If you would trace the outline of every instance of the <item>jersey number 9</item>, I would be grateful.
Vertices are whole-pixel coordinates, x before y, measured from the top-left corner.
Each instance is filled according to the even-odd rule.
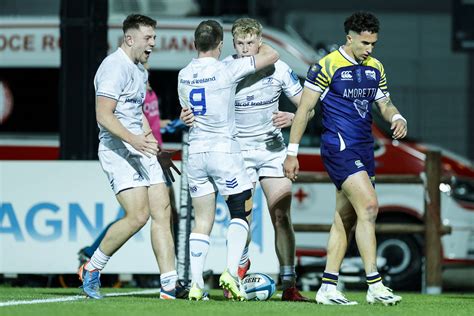
[[[206,112],[206,103],[205,92],[205,88],[197,88],[191,90],[189,95],[189,99],[192,106],[192,111],[194,115],[204,115]]]

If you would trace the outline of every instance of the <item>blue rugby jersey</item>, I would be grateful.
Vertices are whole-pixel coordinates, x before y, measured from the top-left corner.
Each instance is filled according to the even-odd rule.
[[[389,96],[385,74],[382,64],[376,59],[370,56],[360,64],[352,58],[341,48],[325,56],[308,70],[305,86],[321,93],[321,98],[324,130],[322,137],[323,144],[338,147],[340,151],[348,148],[373,146],[373,139],[371,129],[372,117],[371,112],[372,102]]]

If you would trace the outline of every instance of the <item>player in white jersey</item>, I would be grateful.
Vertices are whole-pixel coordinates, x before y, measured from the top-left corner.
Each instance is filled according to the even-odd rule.
[[[217,189],[221,195],[225,196],[232,218],[229,226],[227,238],[227,268],[219,279],[219,284],[230,292],[235,300],[244,300],[245,296],[240,287],[240,280],[238,276],[238,264],[246,243],[249,227],[246,217],[250,214],[252,206],[251,192],[252,183],[245,169],[244,161],[240,153],[240,147],[236,137],[234,99],[236,86],[243,77],[276,62],[279,57],[275,50],[263,44],[260,53],[254,56],[225,63],[218,61],[222,48],[223,33],[222,26],[216,21],[208,20],[200,23],[195,32],[195,45],[198,52],[198,58],[192,60],[189,65],[180,71],[178,78],[178,90],[181,106],[185,109],[190,109],[195,115],[194,125],[190,130],[189,142],[188,173],[189,186],[195,212],[195,226],[190,236],[190,258],[192,277],[192,285],[189,295],[190,299],[203,300],[203,290],[204,285],[202,274],[209,245],[209,239],[215,216],[215,193]]]
[[[123,23],[124,39],[120,47],[113,53],[104,59],[97,72],[94,81],[96,92],[96,117],[100,130],[99,159],[102,167],[119,202],[125,211],[125,216],[112,225],[89,261],[80,267],[79,276],[83,283],[83,290],[87,296],[97,299],[102,297],[99,292],[100,282],[100,272],[114,253],[131,237],[145,225],[151,216],[151,233],[152,245],[160,270],[162,287],[160,297],[164,299],[174,299],[177,276],[175,268],[174,246],[170,226],[170,203],[163,172],[156,158],[159,148],[141,108],[145,97],[148,74],[142,64],[146,62],[155,44],[155,33],[156,21],[146,16],[134,14],[127,17]],[[131,261],[138,259],[130,257]]]
[[[280,60],[274,64],[251,75],[239,82],[235,98],[235,111],[236,127],[238,132],[237,139],[240,145],[245,162],[246,168],[254,187],[259,180],[265,194],[275,232],[275,242],[277,255],[280,263],[280,275],[282,280],[283,290],[282,300],[291,301],[309,301],[300,294],[295,285],[295,238],[290,215],[291,195],[291,181],[284,176],[282,165],[286,156],[286,149],[280,129],[291,125],[293,113],[279,111],[279,100],[282,90],[296,107],[301,97],[302,88],[298,78],[287,64]],[[242,18],[235,21],[232,28],[234,44],[237,54],[223,59],[225,63],[256,55],[262,42],[262,25],[254,19],[248,18]],[[238,270],[242,279],[251,265],[247,254],[248,248],[246,245]],[[182,111],[181,117],[188,124],[193,124],[195,118],[190,111]]]

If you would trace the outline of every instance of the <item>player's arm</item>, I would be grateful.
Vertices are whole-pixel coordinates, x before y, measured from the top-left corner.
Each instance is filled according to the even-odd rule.
[[[142,129],[144,133],[146,138],[152,141],[155,141],[157,144],[158,151],[162,150],[161,149],[159,146],[157,141],[154,135],[148,120],[147,116],[146,116],[144,111],[143,111],[142,120]],[[143,110],[143,106],[142,109]]]
[[[182,108],[182,110],[180,114],[180,119],[184,122],[186,126],[191,127],[192,127],[195,119],[194,115],[191,109],[189,108]]]
[[[407,122],[405,118],[400,114],[398,110],[393,104],[389,96],[387,96],[375,101],[380,110],[383,117],[386,121],[391,123],[391,129],[393,132],[393,139],[399,139],[404,138],[407,134]]]
[[[255,61],[255,65],[256,71],[257,71],[273,64],[279,59],[279,55],[277,51],[270,46],[264,43],[259,47],[259,52],[255,55],[254,54]]]
[[[96,96],[96,116],[97,122],[115,136],[128,143],[134,148],[148,157],[150,154],[155,155],[158,151],[157,143],[146,138],[147,134],[135,135],[123,126],[114,114],[115,109],[117,105],[117,101],[114,99],[102,96]],[[150,129],[149,133],[151,133]]]
[[[291,126],[293,122],[295,114],[290,112],[279,111],[275,111],[277,112],[274,112],[272,117],[273,125],[278,128],[285,128]],[[302,90],[295,95],[287,98],[292,102],[297,108],[298,106],[301,98],[302,92]],[[313,115],[311,115],[311,118],[314,114],[313,110]]]
[[[293,181],[296,180],[299,169],[299,164],[297,158],[298,147],[309,120],[312,110],[314,116],[314,109],[321,94],[320,92],[311,89],[307,87],[304,87],[301,99],[294,118],[290,133],[289,146],[288,144],[287,156],[284,163],[284,168],[285,176]]]

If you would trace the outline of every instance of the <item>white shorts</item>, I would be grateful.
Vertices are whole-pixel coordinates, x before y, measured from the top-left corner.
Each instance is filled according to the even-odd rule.
[[[257,149],[242,150],[242,155],[244,158],[245,163],[247,172],[250,177],[252,182],[256,182],[262,177],[284,177],[283,164],[286,157],[286,149],[278,151],[270,151],[264,148],[255,148]]]
[[[252,183],[245,169],[244,161],[240,153],[208,152],[190,154],[188,160],[188,180],[191,197],[200,197],[217,191],[224,196],[240,193],[253,187]]]
[[[151,185],[165,182],[165,178],[162,170],[157,160],[156,156],[147,157],[137,151],[133,152],[133,153],[126,148],[119,148],[121,149],[109,150],[99,150],[98,154],[101,165],[108,178],[113,191],[116,195],[121,191],[131,188]]]

